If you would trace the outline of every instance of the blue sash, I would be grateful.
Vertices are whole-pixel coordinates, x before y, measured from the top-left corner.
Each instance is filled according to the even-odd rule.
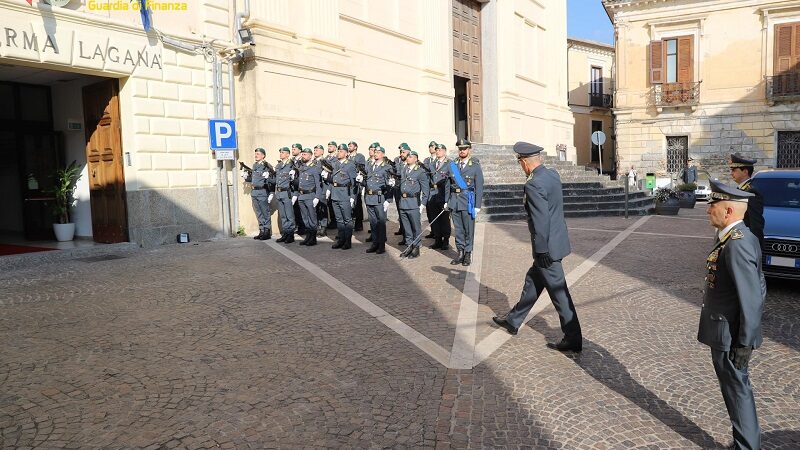
[[[475,207],[475,195],[474,191],[468,189],[467,183],[463,178],[461,174],[457,164],[451,160],[450,165],[451,172],[455,181],[458,186],[465,194],[467,198],[467,208],[469,213],[473,220],[476,218]]]

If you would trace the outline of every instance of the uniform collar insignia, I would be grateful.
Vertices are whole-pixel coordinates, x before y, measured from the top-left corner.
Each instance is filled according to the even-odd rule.
[[[735,240],[743,238],[744,235],[743,235],[742,231],[736,228],[735,228],[731,231],[730,238]]]

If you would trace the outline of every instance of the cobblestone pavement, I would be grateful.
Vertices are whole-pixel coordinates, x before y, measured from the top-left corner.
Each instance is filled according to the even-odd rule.
[[[400,260],[396,244],[386,255],[366,255],[360,242],[350,251],[332,250],[326,241],[313,248],[286,245],[298,258],[289,258],[269,244],[246,239],[173,246],[122,254],[122,258],[91,262],[74,260],[3,272],[0,281],[0,448],[531,448],[540,449],[719,448],[730,443],[729,424],[707,349],[695,341],[705,260],[713,236],[700,207],[675,218],[651,216],[571,286],[586,341],[581,355],[569,356],[547,350],[544,342],[561,337],[553,307],[547,308],[473,369],[449,369],[405,338],[402,327],[389,328],[321,278],[322,270],[449,353],[464,323],[459,319],[467,269],[448,265],[453,254],[424,249],[419,260]],[[766,449],[800,449],[800,284],[788,282],[771,282],[764,321],[765,346],[756,351],[750,367]],[[480,268],[480,280],[475,345],[494,335],[491,315],[504,312],[515,303],[531,258],[525,223],[486,224]],[[569,274],[640,218],[569,219],[573,252],[563,263]],[[315,263],[317,269],[308,270],[298,257]]]

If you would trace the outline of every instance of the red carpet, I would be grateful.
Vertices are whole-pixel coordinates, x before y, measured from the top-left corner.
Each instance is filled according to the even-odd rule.
[[[48,248],[37,247],[18,245],[8,244],[4,244],[0,243],[0,256],[37,252],[54,250],[56,249]]]

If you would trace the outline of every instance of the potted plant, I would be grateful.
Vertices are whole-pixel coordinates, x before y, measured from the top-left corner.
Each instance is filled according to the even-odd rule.
[[[655,212],[660,215],[677,215],[680,208],[678,193],[674,190],[668,187],[661,187],[654,190],[655,206]]]
[[[695,191],[697,187],[696,183],[692,182],[690,183],[683,183],[677,186],[678,192],[679,203],[681,208],[694,208],[696,201]]]
[[[74,202],[74,192],[76,188],[76,184],[81,176],[82,166],[78,165],[76,161],[74,161],[65,168],[57,168],[53,176],[54,186],[51,192],[54,197],[53,206],[52,208],[57,222],[53,224],[55,234],[58,241],[70,241],[74,239],[75,224],[70,221],[70,209]]]

